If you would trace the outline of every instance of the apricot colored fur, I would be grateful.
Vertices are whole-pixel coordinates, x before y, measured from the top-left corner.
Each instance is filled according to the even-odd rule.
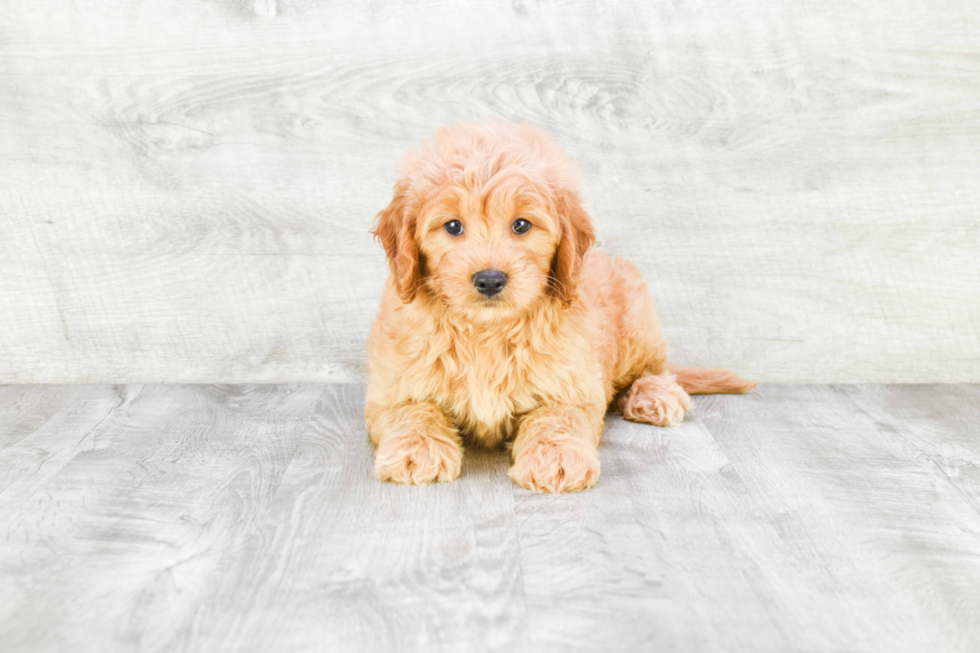
[[[464,443],[492,448],[513,441],[511,478],[523,487],[544,492],[577,491],[596,485],[600,469],[598,451],[606,410],[612,404],[627,419],[665,426],[679,423],[691,403],[686,388],[692,392],[741,392],[753,387],[729,371],[666,366],[665,347],[646,285],[633,265],[591,248],[595,237],[589,216],[580,204],[575,173],[564,152],[537,129],[498,122],[487,124],[462,124],[438,131],[435,139],[407,155],[391,204],[378,215],[374,231],[386,250],[391,272],[369,340],[367,428],[377,450],[375,472],[380,479],[410,484],[452,480],[460,474]],[[487,268],[503,271],[509,280],[500,294],[487,299],[473,287],[472,275]],[[518,217],[534,225],[525,235],[514,234],[511,227]],[[465,231],[452,237],[443,225],[459,219]]]

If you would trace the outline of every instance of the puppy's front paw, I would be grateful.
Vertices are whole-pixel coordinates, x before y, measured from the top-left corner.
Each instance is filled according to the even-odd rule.
[[[529,490],[552,493],[580,491],[595,486],[598,480],[600,469],[598,453],[595,447],[583,439],[573,438],[539,438],[523,444],[519,449],[515,446],[515,460],[509,474],[516,483]]]
[[[375,460],[375,475],[378,479],[403,484],[421,485],[436,481],[440,482],[451,481],[459,476],[461,469],[463,452],[459,443],[452,438],[440,433],[434,434],[410,433],[390,436],[379,442]]]
[[[650,375],[641,377],[635,381],[621,397],[619,403],[619,409],[625,419],[632,421],[647,423],[659,426],[673,426],[682,422],[686,411],[692,406],[691,398],[677,383],[673,375],[666,373],[659,375]]]

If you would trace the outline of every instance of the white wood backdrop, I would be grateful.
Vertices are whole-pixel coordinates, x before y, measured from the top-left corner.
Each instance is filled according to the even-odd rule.
[[[364,379],[364,343],[386,270],[381,250],[367,233],[374,214],[388,202],[398,154],[443,123],[498,117],[538,124],[553,132],[583,168],[585,194],[606,250],[633,258],[649,277],[675,361],[726,365],[762,381],[980,381],[980,9],[974,1],[688,0],[618,4],[596,0],[444,2],[269,0],[35,0],[0,2],[0,382],[209,381],[350,381]]]

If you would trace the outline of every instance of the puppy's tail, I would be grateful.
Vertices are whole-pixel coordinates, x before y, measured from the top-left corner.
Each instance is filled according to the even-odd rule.
[[[675,375],[679,384],[688,394],[711,394],[744,393],[756,387],[757,383],[744,380],[733,372],[718,368],[706,368],[681,366],[667,363],[667,370]]]

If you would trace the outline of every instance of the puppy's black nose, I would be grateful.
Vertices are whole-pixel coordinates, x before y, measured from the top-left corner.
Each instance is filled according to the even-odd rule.
[[[472,280],[474,285],[480,293],[488,297],[491,297],[500,292],[505,286],[507,282],[507,275],[501,271],[495,270],[484,270],[474,274]]]

